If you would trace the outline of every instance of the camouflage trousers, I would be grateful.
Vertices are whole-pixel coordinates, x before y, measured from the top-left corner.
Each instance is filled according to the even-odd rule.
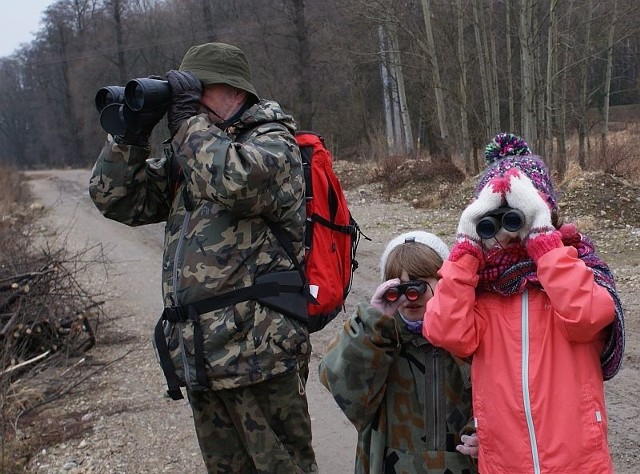
[[[305,365],[303,373],[296,372],[276,377],[265,382],[236,389],[209,391],[188,391],[188,396],[193,413],[196,431],[202,455],[209,473],[250,474],[260,473],[281,474],[316,473],[317,466],[312,445],[311,424],[306,396],[304,389],[309,369]]]

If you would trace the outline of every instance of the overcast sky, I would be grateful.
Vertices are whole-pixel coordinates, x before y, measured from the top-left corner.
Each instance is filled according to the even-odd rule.
[[[33,39],[34,35],[40,28],[40,21],[43,13],[47,6],[56,2],[53,0],[0,0],[0,57],[11,55],[19,47],[21,43],[29,43]]]

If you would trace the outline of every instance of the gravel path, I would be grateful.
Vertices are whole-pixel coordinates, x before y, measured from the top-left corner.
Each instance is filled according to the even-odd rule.
[[[204,473],[188,405],[185,401],[172,401],[164,396],[164,380],[150,343],[153,327],[161,309],[160,282],[160,264],[162,248],[162,226],[130,228],[103,218],[87,196],[88,170],[29,172],[34,198],[50,209],[43,223],[46,229],[53,231],[72,249],[101,246],[110,264],[94,268],[94,274],[87,276],[87,284],[108,297],[107,310],[109,317],[99,328],[100,343],[82,361],[88,372],[97,372],[61,401],[50,404],[40,413],[41,431],[61,429],[60,442],[46,447],[33,458],[29,465],[29,473]],[[638,275],[640,230],[633,228],[600,230],[594,238],[603,245],[602,254],[616,272],[627,319],[627,350],[623,368],[617,377],[605,384],[610,422],[610,442],[617,474],[637,474],[640,470],[640,450],[636,425],[640,415],[640,380],[639,317],[640,279]],[[447,242],[453,234],[459,213],[453,210],[417,210],[400,200],[380,201],[377,186],[364,185],[347,192],[354,216],[371,241],[362,240],[358,252],[359,267],[347,305],[348,314],[359,301],[368,299],[379,280],[378,259],[385,243],[392,235],[411,229],[420,228],[441,234]],[[317,379],[317,365],[328,343],[344,318],[343,313],[323,331],[312,336],[314,350],[308,390],[318,462],[322,473],[335,474],[352,472],[356,433]]]

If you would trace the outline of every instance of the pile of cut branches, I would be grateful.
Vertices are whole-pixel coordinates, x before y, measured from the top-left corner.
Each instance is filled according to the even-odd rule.
[[[0,280],[0,472],[21,472],[25,461],[35,448],[20,435],[22,416],[62,396],[88,377],[82,371],[83,354],[95,345],[97,324],[103,315],[99,291],[91,291],[92,281],[89,276],[96,265],[104,265],[106,260],[100,247],[75,251],[69,250],[59,235],[53,238],[54,244],[50,243],[39,218],[46,210],[30,204],[30,198],[22,175],[15,170],[0,167]],[[62,371],[67,384],[56,383],[55,378]]]
[[[97,308],[101,304],[80,284],[80,277],[90,262],[84,262],[83,255],[75,254],[68,256],[63,248],[56,251],[42,250],[40,255],[32,256],[16,267],[15,262],[10,265],[4,264],[0,270],[0,347],[1,357],[0,374],[11,378],[27,370],[33,365],[46,361],[79,356],[95,345],[95,326],[99,321]]]

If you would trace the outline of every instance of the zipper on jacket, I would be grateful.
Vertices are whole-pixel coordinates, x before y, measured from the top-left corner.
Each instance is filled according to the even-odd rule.
[[[190,221],[191,211],[186,211],[179,234],[174,256],[172,274],[173,278],[172,293],[172,299],[177,306],[179,303],[177,296],[178,276],[179,257],[182,249],[187,227]],[[180,352],[183,365],[184,377],[186,386],[191,388],[190,366],[184,343],[183,332],[185,324],[184,322],[178,322],[178,335]]]
[[[531,409],[531,404],[529,386],[529,318],[528,295],[528,290],[525,290],[522,295],[521,326],[522,370],[521,376],[522,380],[522,387],[524,410],[529,435],[534,471],[535,474],[540,474],[540,469],[539,456],[535,431]]]
[[[427,435],[427,449],[431,451],[439,451],[443,449],[441,432],[443,427],[442,418],[445,412],[442,396],[443,392],[441,379],[443,372],[440,366],[443,359],[437,347],[432,347],[430,354],[425,352],[425,368],[429,368],[425,372],[425,402],[424,406],[425,412],[425,427],[429,435]]]
[[[173,284],[172,286],[173,300],[176,305],[179,304],[178,298],[176,289],[178,285],[178,274],[179,258],[182,249],[187,227],[190,221],[191,211],[186,211],[179,234],[175,252],[174,257],[172,273],[173,275]]]

